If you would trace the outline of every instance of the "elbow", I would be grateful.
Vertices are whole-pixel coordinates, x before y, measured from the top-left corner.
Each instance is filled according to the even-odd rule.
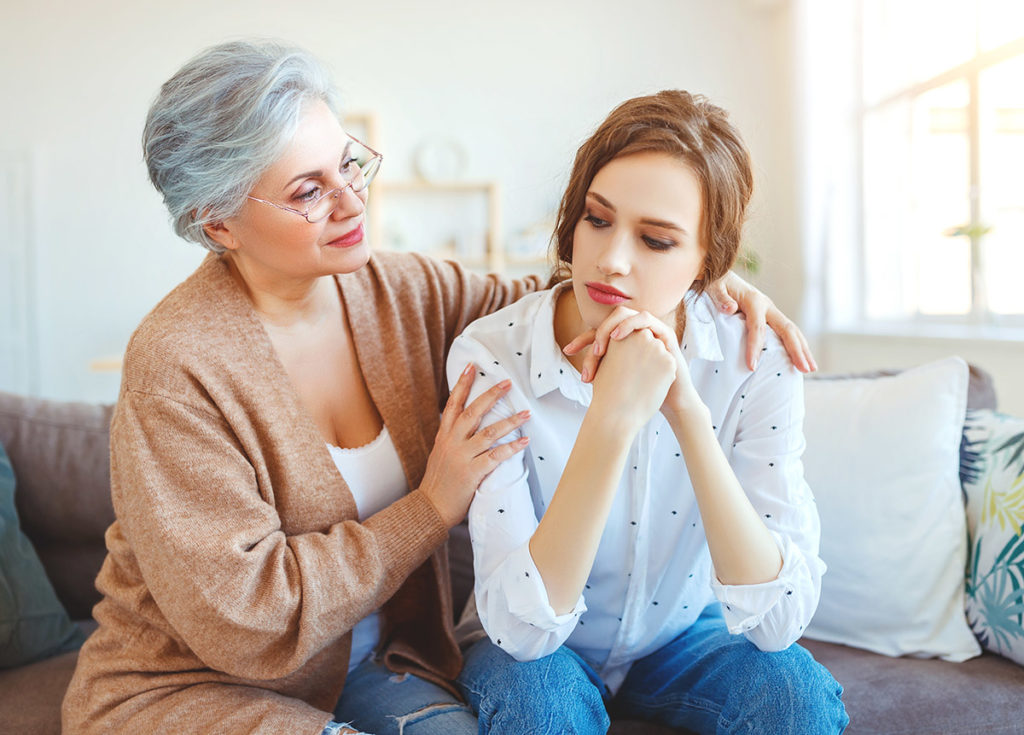
[[[799,640],[805,627],[794,622],[784,626],[773,625],[766,619],[761,625],[744,633],[745,637],[761,651],[769,653],[784,651]]]
[[[303,654],[292,640],[290,644],[283,640],[272,643],[264,641],[240,644],[229,648],[219,647],[206,650],[193,651],[206,666],[230,676],[253,681],[268,681],[286,678],[299,670],[308,661],[309,656]]]
[[[557,648],[549,650],[546,641],[539,640],[527,641],[509,641],[510,636],[500,637],[489,636],[492,642],[519,663],[527,663],[538,660],[554,652]]]

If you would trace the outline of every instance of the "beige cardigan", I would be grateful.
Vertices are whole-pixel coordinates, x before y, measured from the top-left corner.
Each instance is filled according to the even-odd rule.
[[[145,318],[128,345],[120,395],[111,428],[112,495],[117,518],[106,534],[108,555],[96,583],[104,598],[93,611],[100,627],[85,643],[63,707],[64,733],[321,733],[341,692],[348,665],[352,626],[383,605],[381,640],[386,665],[445,684],[456,676],[462,663],[453,635],[446,549],[447,527],[418,489],[360,524],[354,502],[313,422],[300,403],[259,319],[222,260],[212,255]],[[360,365],[372,397],[393,438],[411,489],[419,486],[447,394],[444,366],[449,345],[467,323],[542,285],[536,278],[514,283],[473,275],[454,265],[411,254],[377,254],[358,272],[338,277]]]

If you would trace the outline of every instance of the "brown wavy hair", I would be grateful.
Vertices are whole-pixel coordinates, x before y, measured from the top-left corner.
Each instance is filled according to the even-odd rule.
[[[733,265],[739,249],[746,210],[753,191],[753,175],[749,152],[725,110],[709,102],[706,97],[679,90],[665,90],[652,95],[633,98],[616,107],[577,152],[570,178],[558,211],[553,244],[556,263],[550,285],[566,279],[570,272],[575,228],[584,214],[586,194],[597,172],[615,158],[643,152],[661,152],[676,157],[688,165],[699,181],[701,193],[700,243],[706,250],[704,270],[692,287],[699,294],[712,282],[725,275]]]

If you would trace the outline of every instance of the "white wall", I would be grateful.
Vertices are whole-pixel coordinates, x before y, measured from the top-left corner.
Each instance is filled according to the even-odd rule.
[[[616,102],[670,86],[703,92],[732,112],[753,152],[759,173],[751,240],[766,259],[764,282],[792,314],[800,291],[773,287],[800,273],[793,185],[788,5],[767,0],[576,0],[495,4],[468,0],[400,1],[292,5],[264,0],[160,3],[101,0],[78,4],[44,0],[34,3],[5,3],[2,17],[0,159],[27,205],[8,217],[24,217],[0,228],[3,275],[0,326],[9,337],[0,348],[12,350],[0,362],[0,387],[60,398],[114,400],[119,376],[88,369],[93,359],[119,354],[140,317],[196,266],[204,251],[173,237],[159,198],[147,182],[138,142],[146,110],[159,85],[198,49],[226,39],[251,35],[281,37],[309,48],[332,66],[350,108],[377,113],[387,176],[407,178],[416,146],[433,135],[456,138],[468,153],[467,178],[496,178],[503,183],[505,231],[521,230],[554,208],[576,147]],[[29,336],[14,330],[27,323]]]

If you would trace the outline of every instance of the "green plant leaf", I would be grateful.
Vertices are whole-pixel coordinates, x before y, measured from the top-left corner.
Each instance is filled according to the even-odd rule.
[[[993,568],[1001,566],[1019,566],[1024,565],[1024,536],[1012,537],[996,557],[993,563]]]
[[[989,635],[984,638],[989,642],[982,642],[986,647],[1004,651],[1011,648],[1014,639],[1024,638],[1024,628],[1021,624],[1022,612],[1024,601],[1024,593],[1011,575],[998,574],[990,576],[974,598],[980,609],[980,616]]]
[[[1008,469],[1024,455],[1024,431],[1011,437],[1002,444],[997,447],[995,451],[1000,452],[1015,446],[1015,449],[1008,458],[1004,465],[1004,469]],[[1024,475],[1024,463],[1022,463],[1020,473]]]

